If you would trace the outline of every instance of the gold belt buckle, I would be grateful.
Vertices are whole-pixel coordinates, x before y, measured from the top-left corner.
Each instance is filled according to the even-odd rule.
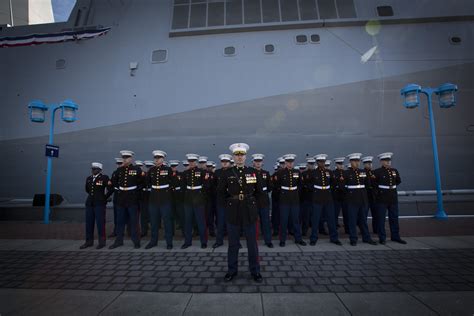
[[[239,194],[239,199],[240,201],[244,200],[244,194]]]

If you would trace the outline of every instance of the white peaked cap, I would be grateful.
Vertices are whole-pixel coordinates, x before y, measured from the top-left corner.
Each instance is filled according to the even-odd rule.
[[[120,153],[122,157],[127,156],[134,156],[135,153],[133,151],[127,150],[121,150]]]
[[[350,160],[360,160],[360,159],[362,155],[362,153],[352,153],[348,155],[347,154],[347,158]]]
[[[363,163],[370,162],[374,161],[373,160],[373,156],[366,156],[361,159]]]
[[[287,154],[283,156],[283,159],[286,161],[295,160],[296,156],[295,154]]]
[[[392,152],[384,152],[386,153],[379,154],[378,157],[380,160],[385,159],[392,159],[390,158],[394,155],[393,154]]]
[[[153,158],[154,157],[161,157],[166,158],[167,154],[165,151],[159,150],[156,150],[152,151]]]
[[[222,161],[228,161],[230,162],[232,158],[231,155],[227,154],[222,154],[218,156],[219,160]]]
[[[229,146],[229,150],[234,154],[235,153],[242,153],[246,154],[250,148],[248,144],[244,143],[235,143]]]
[[[97,168],[102,170],[103,168],[103,167],[102,163],[96,162],[92,162],[91,164],[91,168]]]
[[[200,155],[190,153],[185,155],[187,156],[186,157],[188,161],[193,160],[198,160],[199,156]]]
[[[327,154],[318,154],[313,157],[317,160],[322,160],[326,161],[328,156]]]
[[[149,160],[145,160],[147,161],[144,161],[145,166],[154,166],[154,162]]]
[[[170,160],[169,163],[170,166],[178,166],[180,162],[177,160]]]
[[[263,160],[265,156],[264,154],[253,154],[252,156],[253,160]]]

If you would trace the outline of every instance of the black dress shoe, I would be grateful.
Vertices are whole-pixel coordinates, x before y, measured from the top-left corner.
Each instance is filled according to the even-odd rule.
[[[154,243],[148,243],[145,247],[145,249],[150,249],[156,246],[156,244]]]
[[[181,249],[186,249],[192,245],[184,244],[181,246]]]
[[[124,243],[116,243],[114,242],[110,247],[109,245],[109,249],[113,249],[117,248],[124,245],[122,244]]]
[[[266,246],[269,248],[274,248],[274,247],[273,243],[269,242],[271,243],[266,243]]]
[[[97,249],[101,249],[105,247],[107,245],[104,243],[99,244],[96,248]]]
[[[214,249],[219,247],[223,245],[223,243],[219,243],[215,242],[217,243],[213,244],[212,248]]]
[[[384,240],[379,240],[379,243],[383,245],[387,244],[386,243],[386,241]]]
[[[376,243],[375,241],[371,239],[367,241],[364,241],[364,243],[367,243],[371,245],[377,245],[377,241]]]
[[[140,246],[140,242],[136,242],[135,244],[134,242],[134,249],[139,249],[141,245]]]
[[[356,246],[357,245],[357,241],[351,241],[350,244],[352,246]]]
[[[280,240],[279,246],[281,247],[285,247],[285,242],[281,241]]]
[[[237,275],[237,272],[230,273],[230,272],[226,274],[224,278],[225,281],[228,282],[232,281],[234,277],[238,276]]]
[[[171,250],[173,247],[173,245],[167,245],[166,249],[169,250]]]
[[[201,243],[201,249],[206,249],[207,248],[207,244],[203,243],[202,245]]]
[[[93,243],[85,242],[87,243],[85,243],[79,247],[81,248],[79,249],[87,249],[85,248],[92,247],[93,245]]]
[[[308,244],[303,240],[299,240],[301,241],[297,241],[296,244],[303,246],[306,246]]]
[[[317,242],[318,241],[310,241],[310,245],[313,246],[315,246]]]
[[[396,242],[402,244],[406,244],[408,243],[404,240],[400,239],[392,239],[393,242]]]
[[[255,282],[260,283],[264,282],[263,281],[263,278],[260,273],[255,273],[257,274],[252,274],[252,278],[253,278]]]
[[[334,240],[336,241],[331,241],[331,243],[333,243],[339,246],[342,246],[342,242],[341,244],[340,240]]]

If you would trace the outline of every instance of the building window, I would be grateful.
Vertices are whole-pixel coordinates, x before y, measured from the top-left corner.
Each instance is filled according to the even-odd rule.
[[[280,16],[279,1],[277,0],[262,0],[262,9],[263,23],[274,22],[280,22]]]
[[[241,24],[243,23],[242,6],[242,0],[226,0],[226,25],[232,25]]]
[[[174,6],[173,11],[173,17],[172,28],[175,29],[179,29],[186,28],[188,27],[189,7],[188,5],[180,5],[178,6]]]
[[[353,1],[354,0],[336,0],[337,9],[339,18],[355,18],[356,16],[355,7]]]
[[[311,43],[320,43],[320,38],[319,34],[312,34],[310,38]]]
[[[155,50],[152,52],[151,61],[153,63],[162,63],[167,61],[167,50],[161,49],[159,50]]]
[[[236,52],[236,51],[235,47],[231,46],[227,47],[225,47],[224,50],[224,55],[227,56],[235,56]]]
[[[377,8],[377,12],[378,16],[383,17],[393,16],[394,15],[393,8],[390,6],[378,6]]]
[[[298,21],[299,17],[298,12],[298,7],[297,0],[280,0],[281,19],[283,22],[290,21]]]
[[[334,0],[317,0],[318,5],[319,9],[320,19],[336,19],[337,17],[337,13],[335,4]]]
[[[244,0],[244,23],[247,24],[257,23],[261,23],[261,14],[260,1],[250,0]]]
[[[297,44],[306,44],[308,40],[307,36],[305,35],[297,35],[295,38]]]
[[[264,47],[264,52],[267,54],[273,54],[275,51],[275,46],[272,44],[266,44]]]
[[[197,4],[193,4],[191,5],[190,26],[192,28],[201,27],[205,27],[206,25],[206,3],[199,3]]]
[[[313,20],[318,19],[318,14],[317,10],[316,3],[314,0],[299,0],[299,7],[301,20]]]
[[[224,0],[209,0],[208,7],[208,26],[223,26],[224,24]]]

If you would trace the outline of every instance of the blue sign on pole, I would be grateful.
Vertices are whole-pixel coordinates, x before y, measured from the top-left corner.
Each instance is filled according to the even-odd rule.
[[[59,146],[51,145],[52,144],[47,144],[45,147],[45,156],[49,157],[53,157],[58,158],[59,154]]]

